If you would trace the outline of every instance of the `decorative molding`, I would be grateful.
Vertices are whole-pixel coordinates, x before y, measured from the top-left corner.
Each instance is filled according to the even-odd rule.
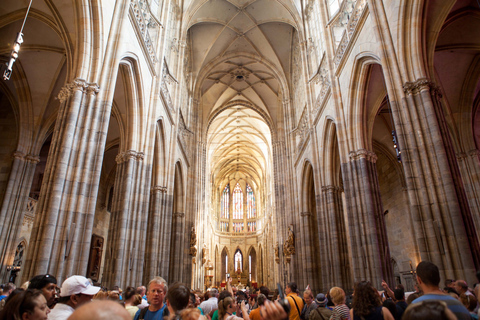
[[[12,158],[20,160],[24,160],[26,156],[23,152],[19,151],[16,151],[12,153]]]
[[[120,153],[116,156],[115,161],[119,164],[123,163],[131,159],[138,161],[142,161],[144,158],[144,153],[142,152],[138,152],[134,150],[127,150],[127,151]]]
[[[182,112],[180,110],[178,137],[178,139],[180,143],[180,146],[182,150],[185,154],[186,158],[190,158],[191,154],[191,151],[192,141],[194,133],[190,130],[187,127],[184,120]]]
[[[428,79],[426,78],[421,78],[413,82],[407,82],[403,85],[404,93],[408,95],[416,95],[423,91],[429,90],[432,89],[436,89],[436,88],[435,84]]]
[[[360,149],[356,151],[351,151],[349,154],[350,159],[352,160],[356,160],[364,158],[371,162],[376,163],[377,159],[377,155],[372,151],[371,151],[364,149]]]
[[[157,193],[165,193],[167,192],[167,188],[166,186],[162,186],[156,185],[151,188],[151,192],[152,194]]]
[[[298,156],[300,156],[306,145],[311,131],[308,124],[308,114],[306,106],[304,109],[298,125],[296,129],[295,127],[294,133],[296,134],[296,148],[295,152],[298,158]]]
[[[37,200],[33,198],[29,197],[26,205],[24,217],[22,223],[22,225],[26,226],[25,225],[29,226],[33,225],[34,220],[35,216],[36,207],[38,200]]]
[[[310,78],[309,82],[313,81],[316,85],[320,85],[320,91],[318,95],[314,106],[314,110],[313,114],[318,115],[323,108],[325,104],[327,99],[326,99],[328,95],[331,90],[331,84],[327,64],[326,54],[324,53],[319,66],[315,74]]]
[[[147,52],[148,60],[152,66],[155,66],[158,61],[154,47],[154,45],[151,39],[149,34],[148,27],[152,27],[152,25],[150,17],[152,17],[149,12],[144,5],[144,1],[131,0],[130,7],[130,12],[133,17],[134,24],[139,37],[143,41],[140,41],[144,50]]]
[[[343,188],[338,186],[330,185],[326,186],[322,186],[321,188],[322,192],[342,192],[343,190]]]
[[[299,214],[303,217],[310,217],[314,215],[310,212],[302,212]]]
[[[71,83],[67,83],[65,86],[61,88],[58,95],[57,94],[57,99],[62,103],[66,101],[70,97],[74,91],[81,91],[90,95],[95,95],[99,92],[100,88],[97,83],[87,83],[84,79],[76,78]]]
[[[183,218],[185,217],[185,213],[181,212],[174,212],[173,215],[173,217],[179,218]]]
[[[349,45],[358,33],[358,25],[366,11],[367,5],[367,0],[344,0],[339,11],[339,12],[329,24],[333,27],[343,29],[342,37],[336,49],[334,59],[335,67],[339,67]]]
[[[40,158],[39,156],[27,155],[25,158],[25,160],[33,164],[36,164],[40,162]]]

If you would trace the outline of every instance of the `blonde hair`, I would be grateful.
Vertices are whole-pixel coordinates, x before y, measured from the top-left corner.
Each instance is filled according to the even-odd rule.
[[[345,293],[343,289],[339,287],[334,287],[330,289],[330,295],[334,304],[338,305],[339,304],[344,304],[345,302]]]
[[[219,310],[218,314],[219,316],[219,320],[222,320],[227,312],[227,308],[234,302],[234,298],[232,297],[227,297],[218,302],[218,310]]]

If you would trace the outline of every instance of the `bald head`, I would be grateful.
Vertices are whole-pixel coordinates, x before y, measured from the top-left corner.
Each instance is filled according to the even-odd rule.
[[[131,320],[131,317],[127,311],[118,302],[110,301],[94,301],[87,303],[76,309],[72,315],[67,320],[95,320],[112,319]]]

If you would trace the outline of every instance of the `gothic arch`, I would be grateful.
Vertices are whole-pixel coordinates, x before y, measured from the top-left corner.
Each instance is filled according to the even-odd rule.
[[[380,59],[371,53],[365,53],[358,54],[356,58],[350,83],[349,100],[352,111],[347,123],[347,135],[352,141],[351,150],[368,149],[371,144],[368,136],[369,132],[368,129],[372,126],[376,113],[374,110],[366,110],[366,101],[369,76],[371,72],[371,65],[379,64]]]
[[[153,177],[152,186],[166,186],[166,176],[165,172],[166,168],[166,151],[165,131],[163,121],[163,119],[159,119],[156,124],[155,136],[154,153],[153,160],[153,169],[152,171]]]
[[[126,110],[121,110],[125,113],[126,121],[125,130],[126,128],[125,137],[126,137],[125,146],[126,150],[143,150],[143,142],[140,138],[145,129],[145,118],[143,100],[142,79],[140,70],[138,64],[138,57],[130,55],[121,60],[119,64],[119,70],[118,74],[123,84],[126,104],[125,106]]]

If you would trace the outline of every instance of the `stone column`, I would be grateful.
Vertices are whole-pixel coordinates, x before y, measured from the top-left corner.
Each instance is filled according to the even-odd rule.
[[[17,151],[13,153],[13,161],[5,194],[0,212],[0,233],[3,237],[0,237],[0,257],[1,261],[0,278],[4,282],[8,282],[6,266],[12,264],[14,259],[17,242],[28,200],[28,197],[33,179],[36,165],[40,160],[38,156],[26,155],[21,152]]]
[[[146,272],[143,278],[143,283],[146,283],[156,275],[161,275],[160,270],[160,264],[162,260],[159,259],[161,252],[161,246],[165,245],[161,240],[163,234],[166,232],[164,215],[165,213],[165,199],[167,188],[162,186],[152,186],[151,191],[149,213],[147,232],[147,243],[145,259],[146,259]]]
[[[418,79],[417,81],[404,83],[403,87],[405,95],[403,103],[406,105],[408,112],[399,112],[396,116],[402,118],[405,133],[400,144],[411,205],[416,235],[418,240],[421,259],[432,261],[437,265],[445,277],[474,281],[475,268],[479,263],[479,244],[474,228],[470,209],[465,199],[465,192],[453,152],[437,87],[427,79]]]
[[[184,266],[183,262],[185,251],[184,253],[185,237],[186,233],[185,226],[185,213],[181,212],[173,212],[173,222],[171,230],[171,234],[172,238],[171,242],[170,265],[169,279],[165,279],[170,283],[177,282],[182,282],[184,277]]]
[[[307,211],[299,213],[301,217],[300,224],[300,230],[302,231],[297,238],[300,242],[298,258],[303,266],[301,269],[303,279],[296,280],[301,283],[306,283],[310,285],[314,291],[318,291],[320,287],[318,276],[322,268],[318,263],[317,259],[319,252],[317,251],[318,247],[315,243],[316,240],[315,233],[311,233],[318,228],[313,226],[314,222],[312,212]]]
[[[321,208],[323,212],[318,212],[319,219],[318,232],[320,238],[319,242],[322,244],[321,250],[322,284],[322,290],[327,290],[333,286],[337,285],[343,288],[349,288],[353,287],[353,282],[351,281],[349,256],[343,205],[341,196],[342,188],[334,185],[322,186]]]
[[[373,152],[363,149],[350,152],[350,162],[342,164],[342,175],[344,178],[346,197],[347,199],[349,228],[351,233],[351,240],[353,271],[354,281],[369,279],[375,287],[380,288],[382,279],[385,279],[389,283],[393,283],[393,272],[390,260],[390,256],[381,200],[379,191],[376,164],[376,156]]]
[[[115,286],[136,285],[134,275],[138,272],[143,273],[143,262],[141,265],[142,268],[138,268],[137,260],[143,261],[143,255],[139,256],[141,243],[140,234],[147,231],[141,229],[141,217],[137,217],[138,209],[140,203],[138,196],[142,194],[140,185],[144,182],[141,177],[144,154],[133,150],[128,150],[117,155],[116,159],[117,165],[111,217],[109,227],[109,232],[107,248],[111,248],[110,253],[106,258],[105,273],[105,282],[107,286]]]
[[[23,275],[23,282],[37,274],[51,273],[56,275],[59,282],[72,274],[86,274],[99,180],[111,108],[111,104],[96,103],[96,98],[99,88],[96,84],[77,79],[63,87],[59,94],[60,106],[56,122],[42,187],[37,207],[37,211]]]
[[[476,149],[472,149],[467,153],[460,153],[456,155],[459,167],[464,184],[466,195],[476,231],[480,230],[480,158],[480,150]],[[477,231],[477,238],[479,236]]]

